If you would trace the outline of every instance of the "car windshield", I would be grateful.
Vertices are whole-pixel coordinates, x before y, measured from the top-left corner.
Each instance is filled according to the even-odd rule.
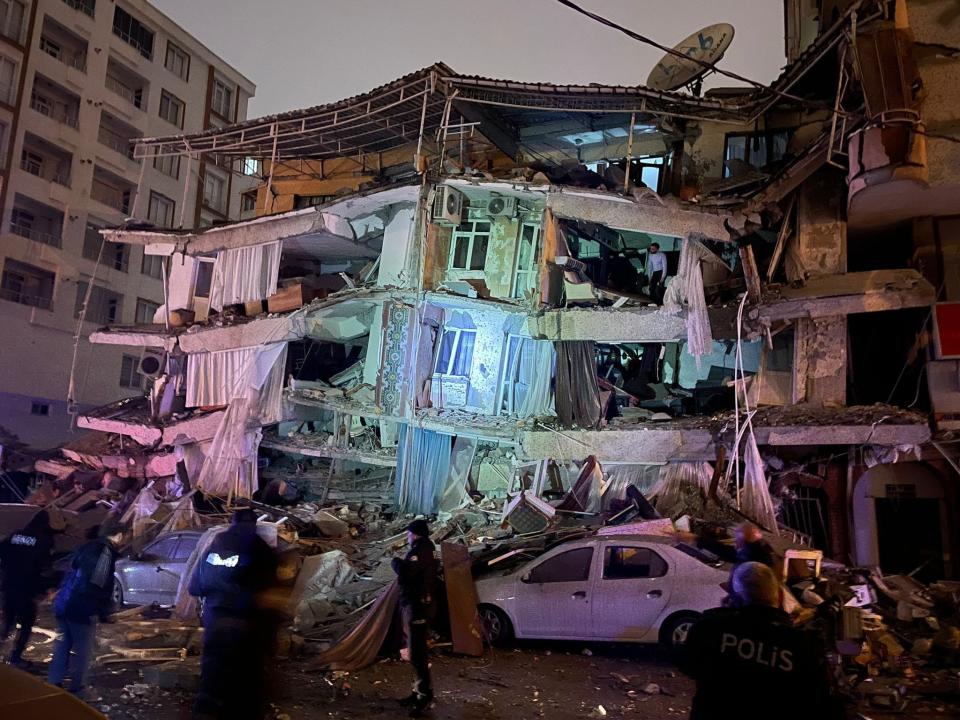
[[[689,556],[703,563],[712,567],[718,567],[723,564],[718,556],[706,550],[684,543],[677,543],[674,547]]]

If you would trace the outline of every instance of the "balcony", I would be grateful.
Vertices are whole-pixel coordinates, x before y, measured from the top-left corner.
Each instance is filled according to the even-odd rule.
[[[108,90],[139,110],[146,110],[146,91],[148,84],[145,80],[111,58],[108,63],[107,74],[105,80],[105,86]]]
[[[30,104],[31,108],[38,113],[75,129],[79,126],[79,112],[80,98],[42,76],[37,74],[34,81]]]
[[[73,158],[72,154],[29,132],[25,134],[20,167],[25,171],[35,176],[54,183],[68,187],[70,186],[72,162]]]
[[[125,214],[130,212],[133,188],[129,183],[98,166],[94,170],[94,175],[91,187],[90,197],[106,206]]]
[[[17,193],[11,215],[10,232],[39,243],[59,248],[62,244],[63,214],[54,208]]]
[[[86,72],[87,56],[87,42],[83,39],[49,17],[45,15],[43,23],[39,45],[40,50],[56,59],[63,64],[84,73]]]
[[[150,30],[137,19],[122,8],[116,6],[113,21],[113,34],[135,49],[147,60],[151,60],[153,56],[154,33]]]
[[[102,112],[98,135],[98,142],[129,159],[139,163],[134,154],[133,140],[140,136],[139,132],[106,112]]]

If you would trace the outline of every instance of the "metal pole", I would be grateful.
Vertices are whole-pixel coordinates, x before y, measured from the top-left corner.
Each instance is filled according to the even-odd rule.
[[[140,205],[141,191],[145,172],[146,158],[141,158],[140,163],[141,165],[135,194],[130,213],[132,218],[139,218],[138,211]]]
[[[274,205],[273,184],[274,170],[276,163],[278,136],[277,127],[276,122],[272,127],[271,131],[273,135],[273,142],[271,156],[271,163],[270,172],[268,177],[267,188],[269,207],[267,214],[272,214]]]
[[[181,202],[181,212],[179,224],[180,229],[184,227],[186,214],[187,200],[194,157],[192,153],[187,154],[188,159],[184,182],[184,189]]]
[[[632,112],[630,116],[630,125],[628,137],[627,152],[624,186],[624,195],[629,193],[631,171],[633,142],[635,121],[635,112]]]

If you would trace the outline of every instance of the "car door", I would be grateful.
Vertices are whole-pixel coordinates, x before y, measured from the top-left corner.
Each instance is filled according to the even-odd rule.
[[[669,604],[671,595],[671,581],[670,567],[666,554],[657,551],[656,545],[627,541],[608,541],[603,544],[598,577],[595,583],[591,606],[593,629],[598,638],[613,641],[657,640],[649,635],[656,626],[657,620]]]
[[[525,569],[516,585],[516,632],[523,637],[529,637],[554,639],[591,638],[591,571],[593,567],[594,548],[592,545],[564,550],[551,555]]]
[[[175,602],[181,576],[185,568],[186,561],[193,549],[195,543],[191,544],[189,536],[175,535],[170,537],[176,542],[171,546],[164,546],[165,554],[157,560],[156,596],[152,601],[165,606],[171,605]]]
[[[125,601],[132,604],[148,604],[161,601],[162,593],[169,584],[167,580],[168,573],[162,571],[163,565],[171,560],[175,553],[178,541],[178,535],[167,535],[148,545],[134,560],[124,563],[121,571],[125,588]]]

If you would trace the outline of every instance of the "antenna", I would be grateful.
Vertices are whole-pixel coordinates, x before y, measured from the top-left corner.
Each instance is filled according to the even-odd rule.
[[[674,46],[675,51],[684,54],[684,59],[668,52],[654,67],[647,78],[646,87],[657,90],[668,91],[687,86],[694,95],[700,95],[703,77],[713,68],[705,67],[704,63],[714,65],[721,59],[733,40],[734,34],[734,27],[726,22],[708,26],[693,34]]]

